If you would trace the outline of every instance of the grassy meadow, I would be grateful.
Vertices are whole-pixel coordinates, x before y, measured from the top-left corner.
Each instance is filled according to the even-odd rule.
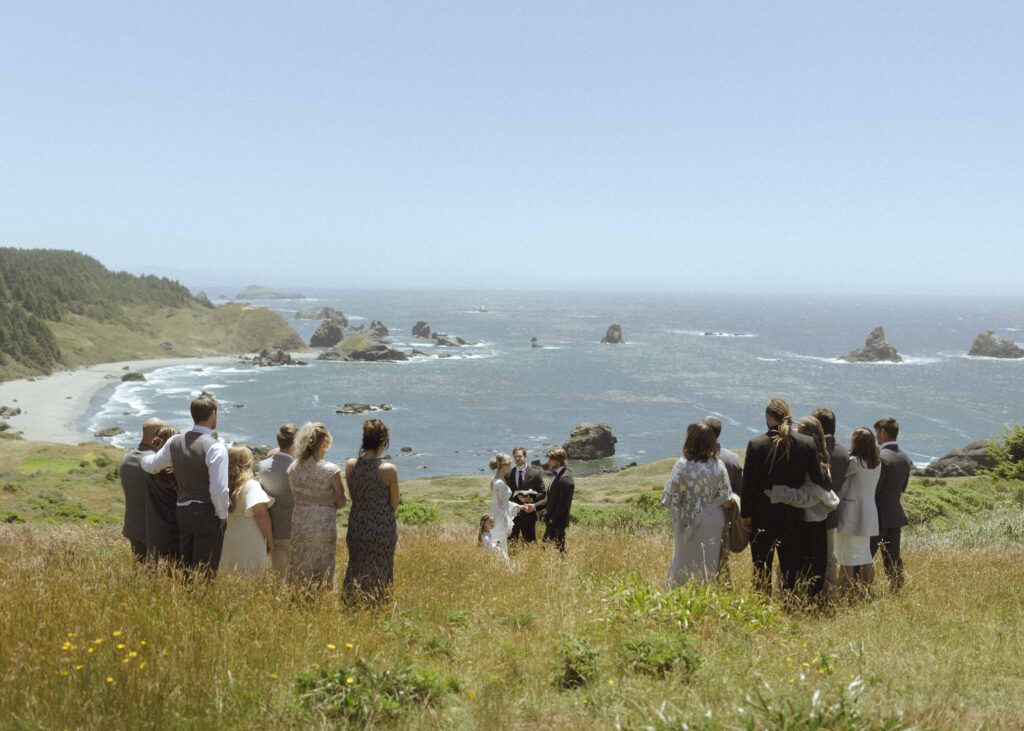
[[[335,596],[305,599],[268,582],[221,576],[214,583],[186,586],[166,575],[149,575],[135,566],[119,533],[120,486],[108,478],[116,451],[95,444],[72,448],[0,440],[0,596],[0,728],[258,728],[779,729],[1024,728],[1024,635],[1020,626],[1024,591],[1024,491],[1018,483],[987,480],[915,481],[906,500],[915,521],[905,537],[908,585],[898,597],[879,583],[874,601],[849,601],[824,614],[784,608],[750,590],[749,555],[733,556],[730,585],[661,590],[672,548],[666,515],[651,508],[652,495],[669,470],[666,462],[578,480],[578,524],[570,528],[568,557],[531,547],[518,553],[509,566],[475,548],[474,516],[486,508],[485,478],[437,478],[406,483],[398,552],[395,602],[381,610],[343,608]],[[338,549],[339,567],[347,561],[343,540]]]

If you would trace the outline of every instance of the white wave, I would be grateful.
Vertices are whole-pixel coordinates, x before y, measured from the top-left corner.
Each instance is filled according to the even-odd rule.
[[[758,357],[754,358],[759,361],[766,362],[778,362],[782,359],[776,358]]]
[[[539,349],[544,350],[559,350],[563,349],[562,346],[543,346]]]
[[[952,357],[957,357],[972,361],[981,361],[1019,363],[1024,363],[1024,358],[1001,358],[986,356],[976,356],[961,353]]]
[[[714,331],[686,330],[687,329],[671,329],[666,332],[672,334],[699,337],[732,338],[752,338],[759,336],[755,333],[741,333]]]
[[[845,361],[838,357],[833,358],[793,353],[786,353],[786,357],[805,360],[812,360],[828,364],[850,366],[890,366],[913,365],[922,365],[933,364],[941,362],[946,359],[939,356],[914,356],[902,355],[902,362],[868,362],[866,363]]]
[[[228,384],[210,383],[211,384],[206,384],[199,387],[203,390],[209,391],[213,389],[219,389],[228,388]]]

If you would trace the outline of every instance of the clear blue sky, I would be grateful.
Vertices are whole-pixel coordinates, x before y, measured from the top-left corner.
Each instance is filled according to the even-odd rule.
[[[75,248],[117,268],[173,274],[190,283],[258,281],[271,286],[491,286],[509,284],[740,291],[823,289],[855,293],[886,291],[1020,294],[1024,263],[1024,2],[586,2],[428,3],[76,2],[0,4],[0,245]]]

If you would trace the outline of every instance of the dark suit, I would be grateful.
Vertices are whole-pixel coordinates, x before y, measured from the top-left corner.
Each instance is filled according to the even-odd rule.
[[[522,537],[523,541],[530,543],[536,542],[536,526],[538,518],[538,512],[544,509],[547,504],[547,493],[544,483],[542,471],[535,466],[527,465],[524,469],[522,481],[519,477],[519,470],[514,464],[504,478],[506,483],[513,492],[512,502],[522,505],[532,503],[534,507],[534,512],[521,511],[515,516],[509,540],[510,544]],[[521,490],[533,490],[537,492],[537,496],[515,496],[514,493]]]
[[[724,464],[730,481],[731,488],[733,492],[739,494],[742,488],[742,481],[743,469],[741,461],[738,455],[730,449],[723,448],[719,445],[720,452],[719,457]]]
[[[871,541],[872,557],[881,548],[884,567],[888,575],[892,588],[897,591],[903,586],[903,564],[901,554],[901,528],[909,523],[901,502],[901,498],[908,485],[913,465],[911,458],[895,444],[889,444],[880,449],[881,461],[881,470],[875,497],[879,521],[879,536],[873,537]]]
[[[849,465],[850,454],[847,448],[837,442],[833,435],[826,435],[826,445],[830,455],[830,469],[833,489],[837,494],[841,493]],[[837,581],[837,566],[834,542],[835,532],[838,522],[839,510],[833,510],[825,520],[825,528],[827,532],[827,562],[825,576],[825,584],[829,587],[835,585]]]
[[[119,463],[119,476],[124,493],[125,505],[123,528],[123,535],[129,539],[133,554],[140,563],[145,561],[147,553],[146,508],[147,496],[152,478],[141,468],[140,461],[145,454],[156,451],[150,444],[140,443],[137,447],[126,454]]]
[[[771,593],[773,555],[777,550],[784,589],[795,588],[804,561],[801,540],[804,517],[803,510],[778,503],[772,504],[765,492],[778,483],[798,490],[808,478],[822,487],[827,483],[818,460],[816,448],[811,438],[797,433],[794,427],[789,436],[789,458],[780,449],[773,462],[770,453],[773,438],[779,433],[774,428],[748,442],[742,482],[741,516],[751,519],[751,553],[754,566],[755,587],[766,593]]]
[[[571,506],[575,487],[573,474],[566,468],[562,468],[552,480],[549,486],[547,496],[547,505],[544,518],[545,526],[544,542],[555,542],[560,552],[565,553],[565,531],[569,522]]]

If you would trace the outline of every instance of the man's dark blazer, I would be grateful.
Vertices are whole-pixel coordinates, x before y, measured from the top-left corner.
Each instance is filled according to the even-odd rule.
[[[848,469],[850,457],[848,449],[843,445],[838,443],[833,435],[825,435],[826,445],[830,455],[830,467],[832,488],[838,495],[842,489]],[[839,511],[834,509],[825,520],[825,529],[832,529],[837,527]]]
[[[719,457],[725,466],[730,482],[731,488],[734,493],[739,494],[742,489],[742,481],[743,469],[741,461],[738,455],[730,449],[719,447],[720,451]]]
[[[544,522],[549,528],[564,528],[568,526],[571,506],[575,487],[573,474],[566,467],[562,472],[553,478],[548,488],[547,495],[547,504]]]
[[[884,446],[880,451],[881,459],[881,472],[876,489],[875,499],[878,513],[880,534],[908,525],[908,519],[901,503],[901,496],[907,487],[913,466],[911,458],[895,444]]]
[[[765,492],[778,483],[796,489],[805,484],[808,474],[811,481],[825,487],[827,483],[819,462],[815,445],[810,437],[797,433],[794,427],[790,433],[790,452],[788,460],[783,454],[778,455],[774,463],[770,465],[771,439],[779,433],[773,429],[749,442],[746,451],[741,494],[741,517],[751,517],[755,523],[803,522],[804,510],[779,503],[772,504]]]
[[[545,487],[542,470],[534,465],[526,465],[524,476],[524,481],[521,487],[516,485],[517,468],[514,464],[503,479],[514,494],[518,490],[533,490],[537,492],[532,501],[536,511],[544,510],[548,500],[547,491]],[[512,501],[519,504],[526,503],[522,498],[513,496]],[[526,515],[521,511],[519,515]]]

